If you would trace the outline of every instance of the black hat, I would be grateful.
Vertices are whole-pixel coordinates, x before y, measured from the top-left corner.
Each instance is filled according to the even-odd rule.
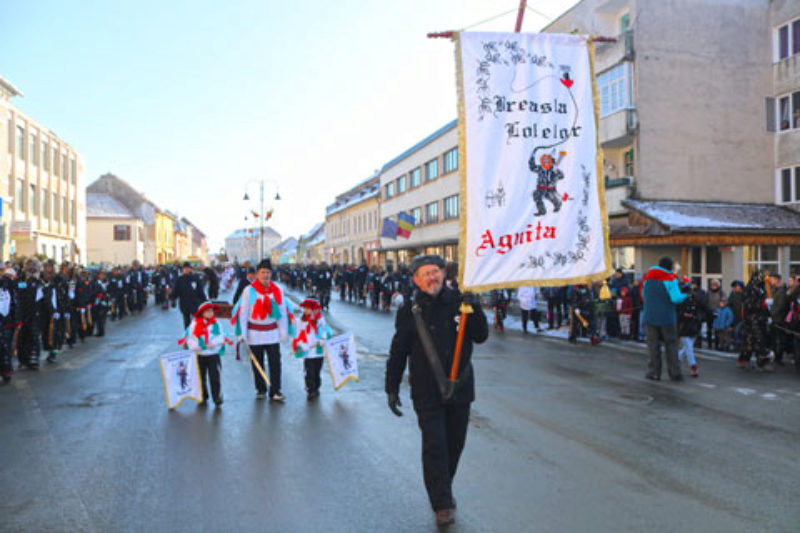
[[[246,269],[246,273],[249,274],[255,274],[256,272],[255,268],[251,267],[249,267]]]
[[[262,259],[258,264],[257,266],[257,270],[264,269],[272,270],[271,260],[267,258],[266,259]]]
[[[188,262],[184,262],[182,266],[184,268],[191,268],[191,264]]]
[[[416,274],[416,272],[420,267],[428,265],[434,265],[442,269],[445,269],[446,264],[443,258],[438,255],[432,254],[427,254],[425,255],[419,255],[413,258],[410,265],[410,270],[412,274]]]

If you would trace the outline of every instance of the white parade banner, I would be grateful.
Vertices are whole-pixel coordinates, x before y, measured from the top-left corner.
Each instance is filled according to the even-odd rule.
[[[603,279],[611,273],[602,165],[597,133],[598,109],[593,68],[593,44],[580,35],[461,32],[456,34],[456,51],[459,97],[459,170],[461,179],[460,262],[461,287],[475,291],[526,285],[563,285]]]
[[[184,400],[189,399],[197,401],[198,403],[202,401],[202,390],[196,353],[188,350],[184,350],[162,355],[160,359],[161,372],[164,385],[168,409],[173,409],[180,405]]]
[[[334,389],[337,390],[343,386],[346,382],[351,380],[358,381],[358,367],[357,362],[355,336],[351,333],[345,333],[334,337],[325,341],[325,355],[329,369],[331,373]]]

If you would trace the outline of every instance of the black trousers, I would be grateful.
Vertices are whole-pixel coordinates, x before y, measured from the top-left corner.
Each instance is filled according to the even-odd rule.
[[[92,308],[93,317],[93,321],[95,325],[98,336],[104,336],[105,332],[105,325],[108,313],[108,309],[104,306],[96,306]]]
[[[184,312],[182,313],[184,325],[184,329],[188,328],[191,322],[193,317],[193,313],[188,312]]]
[[[530,317],[536,329],[538,330],[540,325],[540,319],[539,312],[536,308],[532,310],[521,310],[521,316],[523,331],[527,333],[527,323]]]
[[[304,372],[306,389],[309,393],[318,391],[321,385],[321,371],[323,364],[324,358],[320,357],[316,358],[309,358],[307,356],[304,360]]]
[[[37,318],[24,326],[20,329],[18,337],[18,349],[17,354],[20,364],[30,367],[38,367],[41,350],[41,333]]]
[[[4,326],[0,328],[0,374],[4,377],[2,378],[10,379],[13,374],[12,357],[12,346],[14,331],[14,327]]]
[[[251,345],[252,353],[266,373],[268,369],[264,367],[265,353],[267,357],[269,379],[271,383],[269,394],[272,395],[281,393],[281,372],[280,345],[279,343],[264,345]],[[251,360],[252,369],[254,376],[255,388],[260,393],[267,393],[267,387],[266,383]]]
[[[206,382],[210,383],[211,396],[216,404],[222,399],[221,390],[221,359],[219,355],[198,355],[198,363],[200,374],[200,378],[202,389],[202,395],[203,401],[207,401],[209,396]]]
[[[415,409],[422,438],[422,453],[423,475],[430,502],[434,511],[453,508],[452,484],[465,443],[469,420],[470,404],[451,404]]]
[[[560,328],[562,323],[562,319],[561,304],[560,300],[551,298],[547,300],[548,310],[548,327],[552,330],[554,326],[554,322],[558,323],[556,327]]]

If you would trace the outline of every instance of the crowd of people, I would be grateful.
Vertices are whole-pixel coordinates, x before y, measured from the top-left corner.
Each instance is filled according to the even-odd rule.
[[[779,274],[755,273],[747,285],[742,281],[733,281],[727,293],[719,279],[712,279],[705,290],[696,278],[677,277],[679,291],[688,297],[675,308],[679,357],[687,360],[692,375],[699,375],[694,350],[703,347],[717,351],[739,353],[739,367],[748,368],[750,359],[755,358],[755,367],[767,371],[792,357],[800,371],[800,338],[800,275],[791,275],[784,281]],[[618,268],[608,279],[590,284],[579,284],[557,287],[521,287],[517,289],[494,289],[480,296],[497,333],[502,333],[510,309],[518,304],[523,332],[529,332],[529,322],[537,332],[568,327],[568,340],[574,343],[584,336],[594,345],[610,338],[640,342],[647,342],[641,275],[632,275]],[[381,267],[365,265],[291,265],[277,268],[280,280],[293,289],[302,290],[323,302],[327,310],[331,291],[336,290],[341,300],[367,306],[383,311],[397,308],[413,291],[412,276],[406,265]],[[445,266],[445,285],[456,289],[457,264],[450,263]]]
[[[42,359],[49,363],[56,363],[66,348],[71,348],[91,337],[103,337],[108,323],[139,314],[146,308],[150,294],[154,296],[155,303],[167,309],[171,300],[174,306],[181,293],[179,282],[181,278],[179,268],[174,265],[162,265],[146,270],[138,261],[122,266],[82,266],[67,262],[59,264],[52,260],[41,261],[35,257],[17,261],[3,262],[0,278],[0,374],[4,383],[10,382],[16,369],[38,370]],[[211,294],[219,289],[219,279],[215,270],[209,267],[198,273],[191,273],[199,289],[197,298],[205,299],[204,288]],[[185,264],[184,270],[192,271],[191,265]]]

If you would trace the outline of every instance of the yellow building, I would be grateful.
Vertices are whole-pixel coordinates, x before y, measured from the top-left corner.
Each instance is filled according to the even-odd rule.
[[[175,260],[175,236],[174,232],[175,218],[166,211],[158,210],[155,215],[155,233],[156,255],[156,260],[158,264],[163,264]]]
[[[41,254],[57,261],[67,260],[86,262],[86,220],[83,158],[75,149],[45,126],[18,110],[11,102],[11,98],[23,96],[21,92],[0,76],[0,144],[4,152],[0,160],[0,256],[6,260],[10,255],[25,256]]]
[[[326,208],[326,217],[324,230],[326,251],[325,258],[330,264],[350,264],[359,265],[365,261],[369,266],[377,265],[379,260],[378,253],[380,246],[380,174],[377,173],[336,197],[335,202]]]

